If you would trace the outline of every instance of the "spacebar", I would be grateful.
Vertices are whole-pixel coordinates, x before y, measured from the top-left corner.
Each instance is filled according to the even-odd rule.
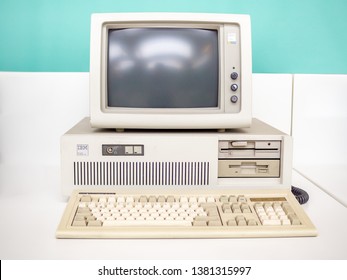
[[[107,221],[107,220],[103,222],[103,226],[107,227],[120,226],[150,226],[148,227],[155,226],[192,226],[192,222],[188,221],[178,221],[172,220],[174,221],[166,220],[162,220],[158,221],[154,220],[144,220],[118,221],[117,220],[109,221]]]

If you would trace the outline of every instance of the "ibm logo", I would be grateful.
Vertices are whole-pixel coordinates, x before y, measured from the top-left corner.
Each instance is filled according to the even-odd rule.
[[[88,156],[89,154],[89,148],[88,144],[77,144],[77,156]]]

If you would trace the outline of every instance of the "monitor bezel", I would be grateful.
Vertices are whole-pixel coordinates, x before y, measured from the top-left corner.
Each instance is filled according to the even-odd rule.
[[[155,23],[151,22],[141,23],[104,23],[102,26],[101,67],[102,71],[101,98],[101,110],[107,114],[121,113],[142,114],[150,113],[153,114],[198,114],[205,113],[209,114],[224,113],[224,100],[221,93],[222,89],[222,70],[223,50],[224,43],[222,34],[224,25],[207,23],[195,23],[193,24],[181,23],[174,21],[166,21],[168,22]],[[108,75],[107,71],[108,47],[108,38],[109,30],[125,29],[129,29],[132,28],[142,28],[146,29],[153,28],[178,28],[203,29],[217,31],[218,57],[218,82],[217,95],[218,103],[217,107],[187,108],[150,108],[124,107],[108,106],[107,101],[108,94],[107,83],[107,79]]]

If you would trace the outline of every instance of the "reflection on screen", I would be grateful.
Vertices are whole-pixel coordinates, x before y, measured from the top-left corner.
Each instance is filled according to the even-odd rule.
[[[191,108],[218,107],[218,34],[216,30],[181,28],[130,28],[109,30],[108,39],[107,89],[108,107],[147,108]]]

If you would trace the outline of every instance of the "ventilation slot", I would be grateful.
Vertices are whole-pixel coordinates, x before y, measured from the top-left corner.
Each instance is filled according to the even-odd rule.
[[[74,185],[90,185],[94,186],[113,185],[197,185],[209,185],[209,162],[74,162],[73,171],[74,181]]]

